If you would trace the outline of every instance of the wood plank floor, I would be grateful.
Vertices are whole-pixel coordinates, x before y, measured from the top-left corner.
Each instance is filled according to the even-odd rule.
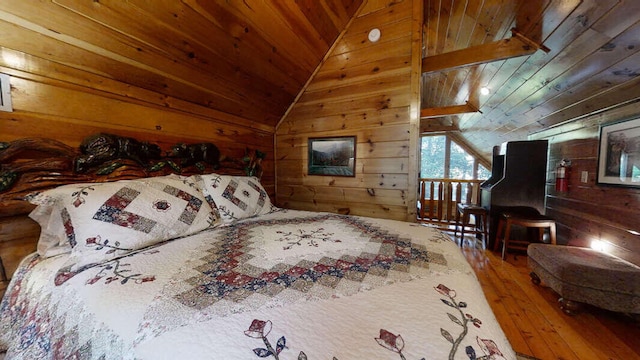
[[[516,352],[532,356],[544,360],[558,359],[567,360],[597,360],[604,359],[629,360],[640,359],[640,321],[636,321],[625,315],[588,307],[582,312],[574,316],[567,315],[557,306],[558,295],[543,283],[539,286],[533,284],[530,280],[526,254],[509,253],[504,262],[498,253],[478,248],[473,240],[465,240],[462,250],[467,259],[474,269],[490,304],[499,322]]]

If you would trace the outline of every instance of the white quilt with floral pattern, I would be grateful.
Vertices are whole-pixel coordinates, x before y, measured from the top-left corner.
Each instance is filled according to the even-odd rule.
[[[0,307],[0,349],[7,349],[6,359],[317,359],[515,359],[515,355],[490,309],[475,275],[456,245],[437,230],[416,224],[388,220],[278,209],[274,212],[166,242],[76,272],[59,272],[69,255],[61,255],[45,259],[33,255],[25,260],[14,276]],[[97,251],[113,251],[114,245],[90,246]]]

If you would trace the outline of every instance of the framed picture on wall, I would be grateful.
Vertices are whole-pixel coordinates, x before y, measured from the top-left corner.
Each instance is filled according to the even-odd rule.
[[[308,175],[345,176],[355,177],[355,171],[356,145],[356,136],[345,136],[341,137],[332,137],[308,138]]]
[[[612,185],[635,187],[640,187],[640,118],[636,118],[629,120],[602,125],[600,131],[598,162],[597,179],[597,184]]]
[[[13,112],[12,105],[11,96],[10,77],[9,75],[0,73],[0,111]]]

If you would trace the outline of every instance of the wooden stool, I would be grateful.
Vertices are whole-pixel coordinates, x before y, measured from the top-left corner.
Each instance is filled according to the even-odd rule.
[[[496,240],[494,246],[494,251],[498,251],[500,244],[500,236],[503,230],[505,235],[502,241],[502,259],[504,260],[507,248],[523,250],[526,251],[530,242],[526,240],[514,240],[510,238],[511,229],[512,225],[518,225],[527,228],[537,228],[539,233],[539,241],[542,242],[545,228],[549,228],[551,244],[556,245],[556,225],[554,220],[542,215],[524,217],[509,213],[503,213],[499,220],[496,235]]]
[[[488,218],[487,210],[480,206],[460,203],[457,205],[456,222],[454,232],[454,238],[457,234],[457,230],[460,223],[460,215],[462,215],[460,247],[462,247],[466,227],[473,227],[468,232],[476,234],[482,234],[482,248],[485,249],[488,238]],[[470,224],[470,215],[474,215],[475,219],[475,225]],[[482,227],[478,226],[482,225]]]

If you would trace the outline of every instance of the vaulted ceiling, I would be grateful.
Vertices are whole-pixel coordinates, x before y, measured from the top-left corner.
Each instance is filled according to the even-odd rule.
[[[244,0],[94,0],[0,1],[0,47],[2,62],[11,68],[63,80],[70,68],[88,72],[160,94],[167,107],[174,101],[188,101],[245,119],[261,128],[274,128],[298,95],[332,46],[365,2],[393,3],[399,0]],[[470,146],[489,159],[492,147],[505,141],[526,139],[529,134],[621,103],[640,100],[640,0],[424,0],[424,54],[421,102],[424,117],[421,121],[422,131],[445,130],[458,132]],[[478,92],[484,85],[491,90],[487,96]],[[52,64],[61,64],[57,73],[51,74]]]
[[[423,129],[446,129],[460,132],[466,141],[488,156],[493,146],[509,140],[524,140],[530,134],[625,102],[636,101],[640,98],[640,2],[632,0],[537,0],[533,1],[489,0],[425,0],[424,53],[422,89]],[[482,86],[491,90],[487,96],[480,93]]]
[[[0,48],[2,57],[12,67],[38,73],[38,63],[51,61],[93,73],[165,95],[168,106],[173,98],[202,105],[273,128],[300,91],[361,4],[363,0],[301,0],[297,1],[185,0],[96,0],[92,1],[70,0],[51,0],[47,1],[22,0],[18,1],[0,1]]]

